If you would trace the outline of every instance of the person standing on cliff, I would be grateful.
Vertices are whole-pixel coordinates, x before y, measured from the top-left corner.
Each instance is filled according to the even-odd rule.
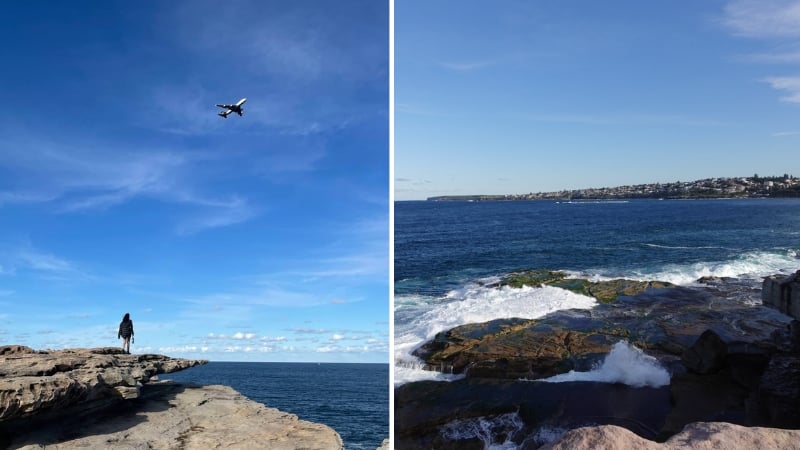
[[[119,326],[118,337],[123,339],[122,349],[129,354],[130,352],[130,343],[134,335],[133,324],[132,319],[131,321],[129,313],[126,313],[123,318]]]

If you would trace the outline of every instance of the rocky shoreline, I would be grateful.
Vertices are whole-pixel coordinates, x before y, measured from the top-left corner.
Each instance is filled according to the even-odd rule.
[[[300,420],[295,416],[250,400],[227,386],[200,386],[159,381],[157,375],[174,372],[206,363],[206,361],[178,359],[159,355],[129,355],[116,348],[74,349],[54,351],[38,351],[22,346],[1,346],[0,351],[0,448],[21,449],[129,448],[171,448],[194,449],[223,448],[249,448],[342,450],[343,446],[340,436],[328,426]]]
[[[569,280],[555,272],[530,273],[520,272],[499,283],[508,286],[550,284],[578,291],[603,292],[603,303],[590,310],[561,311],[539,319],[504,319],[458,327],[441,333],[415,352],[431,367],[443,367],[466,378],[451,382],[415,382],[395,389],[395,448],[484,448],[488,445],[515,445],[519,448],[537,448],[553,440],[545,437],[546,432],[580,429],[595,434],[585,425],[622,427],[647,442],[665,442],[690,424],[700,422],[724,422],[751,427],[800,429],[800,325],[785,313],[800,305],[800,281],[783,277],[768,277],[761,288],[736,279],[705,279],[693,288],[654,283],[630,283],[620,279],[600,285],[582,280]],[[552,383],[536,380],[570,372],[581,374],[600,368],[620,341],[634,345],[668,372],[666,384],[623,384],[625,377],[635,377],[636,366],[611,367],[612,382],[587,381]],[[763,305],[752,304],[761,294]],[[734,433],[729,427],[721,433]]]

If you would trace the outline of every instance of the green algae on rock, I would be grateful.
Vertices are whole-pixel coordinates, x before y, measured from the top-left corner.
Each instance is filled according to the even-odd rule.
[[[675,287],[671,283],[660,281],[642,281],[623,279],[618,279],[595,282],[578,278],[569,278],[567,274],[560,271],[538,270],[527,270],[510,273],[496,285],[518,288],[525,286],[535,287],[545,285],[562,288],[579,294],[593,297],[602,303],[608,303],[616,301],[621,296],[633,296],[651,288],[659,289]]]

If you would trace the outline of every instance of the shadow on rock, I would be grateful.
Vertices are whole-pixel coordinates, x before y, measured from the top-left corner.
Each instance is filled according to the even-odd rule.
[[[146,413],[166,411],[171,408],[170,402],[187,389],[192,388],[191,384],[157,383],[143,386],[139,398],[124,400],[118,398],[79,405],[59,411],[53,411],[32,417],[4,422],[0,425],[0,448],[16,448],[28,445],[44,446],[69,441],[83,436],[111,434],[129,429],[148,421]]]

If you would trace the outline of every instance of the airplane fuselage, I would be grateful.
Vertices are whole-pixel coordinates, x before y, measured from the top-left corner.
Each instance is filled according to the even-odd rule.
[[[247,98],[243,98],[236,103],[231,105],[225,104],[218,104],[215,106],[226,109],[217,114],[225,118],[232,113],[235,113],[242,117],[243,111],[242,105],[246,102]]]

